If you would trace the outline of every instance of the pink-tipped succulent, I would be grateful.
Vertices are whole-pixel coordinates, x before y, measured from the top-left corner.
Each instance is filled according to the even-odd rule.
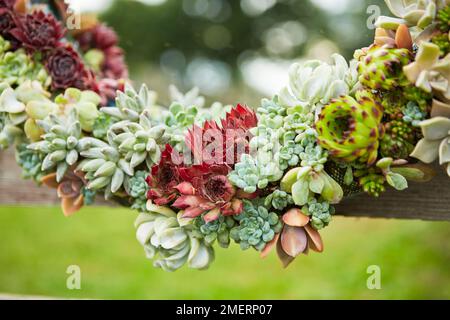
[[[200,165],[180,169],[180,175],[183,181],[175,187],[179,191],[181,196],[174,202],[173,206],[185,211],[183,217],[190,218],[194,218],[204,214],[204,220],[208,222],[218,219],[220,215],[227,216],[240,214],[243,209],[243,204],[241,200],[236,197],[236,191],[228,179],[227,175],[230,169],[226,166],[217,166]]]

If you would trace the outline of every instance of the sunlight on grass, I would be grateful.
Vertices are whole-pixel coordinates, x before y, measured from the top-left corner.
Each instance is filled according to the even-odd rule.
[[[152,267],[151,261],[145,259],[142,249],[135,239],[133,224],[136,214],[126,209],[96,208],[85,209],[72,218],[64,218],[58,208],[28,208],[0,207],[0,292],[70,298],[157,299],[330,299],[354,298],[358,299],[401,298],[450,298],[450,271],[448,267],[450,261],[449,224],[415,221],[363,220],[336,218],[332,226],[323,232],[326,248],[325,253],[301,257],[286,270],[281,269],[274,252],[267,260],[261,260],[255,251],[241,252],[237,245],[228,250],[216,249],[216,262],[205,272],[184,269],[171,274]],[[82,273],[82,289],[73,291],[66,289],[66,270],[69,265],[79,265]],[[382,273],[382,290],[368,290],[366,286],[367,268],[370,264],[380,266]]]

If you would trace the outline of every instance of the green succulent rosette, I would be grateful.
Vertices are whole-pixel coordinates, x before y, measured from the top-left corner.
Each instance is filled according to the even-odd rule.
[[[280,232],[282,228],[282,223],[278,215],[274,212],[269,212],[268,209],[261,205],[255,204],[248,200],[244,200],[244,209],[241,214],[234,217],[234,219],[238,222],[238,226],[234,227],[230,232],[230,237],[240,245],[241,249],[245,250],[252,247],[258,251],[263,250],[267,243],[273,240],[276,234]]]
[[[334,100],[323,109],[317,122],[316,127],[318,134],[318,141],[321,146],[329,151],[331,157],[347,162],[352,162],[356,160],[371,165],[375,163],[378,155],[379,139],[383,137],[384,133],[384,128],[381,122],[383,112],[382,108],[377,101],[372,98],[370,94],[360,92],[357,100],[349,96],[345,96]]]

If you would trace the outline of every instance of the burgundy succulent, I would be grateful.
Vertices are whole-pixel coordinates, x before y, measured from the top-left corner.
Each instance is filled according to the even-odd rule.
[[[5,7],[0,7],[0,35],[7,38],[10,36],[10,31],[15,28],[16,25],[14,20],[13,13],[11,10]]]
[[[147,198],[153,201],[157,205],[165,205],[174,201],[177,195],[177,190],[174,188],[181,182],[179,170],[179,166],[174,163],[172,155],[179,156],[173,152],[173,148],[167,144],[165,149],[162,153],[160,163],[152,167],[151,173],[147,178],[147,182],[149,186],[149,190],[147,196]],[[179,161],[182,158],[178,158]]]
[[[55,48],[64,35],[65,31],[61,24],[57,21],[53,15],[45,13],[41,11],[34,11],[33,13],[22,16],[19,16],[15,19],[16,27],[9,32],[18,40],[22,43],[24,47],[33,50],[46,50]]]
[[[128,68],[125,59],[124,54],[122,49],[118,47],[111,47],[104,51],[105,58],[102,67],[102,73],[104,77],[114,79],[128,79]]]
[[[86,31],[77,36],[77,39],[81,49],[85,53],[92,49],[98,49],[103,53],[104,57],[101,67],[101,76],[104,78],[116,79],[115,80],[128,78],[128,69],[125,62],[123,50],[117,46],[118,42],[118,37],[114,30],[103,24],[100,24]]]
[[[85,31],[76,37],[80,45],[81,50],[85,52],[89,50],[94,48],[102,50],[105,50],[112,47],[117,45],[118,41],[118,37],[114,30],[110,28],[103,24],[99,24],[93,28]]]
[[[52,79],[52,85],[54,89],[65,89],[69,87],[74,87],[82,89],[86,88],[85,80],[87,73],[81,60],[77,52],[69,45],[67,46],[56,48],[50,55],[47,60],[46,67]]]
[[[6,39],[9,40],[14,40],[10,33],[10,31],[16,27],[16,23],[14,18],[15,14],[13,10],[16,1],[14,0],[0,0],[0,35]]]
[[[2,8],[13,9],[16,2],[16,0],[0,0],[0,9]]]

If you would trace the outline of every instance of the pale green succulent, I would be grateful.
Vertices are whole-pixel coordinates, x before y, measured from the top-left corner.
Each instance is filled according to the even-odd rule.
[[[94,124],[96,120],[100,115],[98,108],[101,102],[101,97],[97,93],[88,90],[82,91],[78,89],[72,88],[67,88],[65,93],[60,95],[55,98],[55,102],[64,113],[70,113],[72,109],[75,109],[77,112],[78,119],[81,125],[83,131],[89,132],[93,131]]]
[[[236,224],[235,220],[231,217],[226,217],[222,215],[214,221],[206,222],[203,216],[196,217],[193,224],[193,234],[197,237],[204,240],[208,244],[212,246],[217,239],[218,244],[223,248],[228,248],[230,241],[230,231]]]
[[[296,63],[291,66],[289,73],[289,83],[288,87],[284,88],[280,94],[280,103],[290,107],[301,106],[308,111],[315,111],[332,99],[351,93],[357,82],[356,62],[352,61],[350,65],[346,62],[345,58],[335,53],[332,57],[333,63],[329,64],[318,60],[311,60],[304,63]]]
[[[154,91],[149,90],[145,84],[143,84],[138,93],[130,84],[126,83],[124,92],[118,91],[116,99],[116,107],[104,107],[99,110],[119,120],[126,120],[138,122],[141,115],[145,109],[152,115],[152,119],[156,119],[160,114],[153,117],[154,114],[161,112],[160,108],[156,105],[157,95]]]
[[[160,207],[150,204],[148,207],[148,213],[141,213],[136,220],[135,225],[137,232],[137,240],[143,245],[147,258],[154,259],[154,266],[159,267],[166,271],[175,271],[187,264],[189,268],[198,269],[207,269],[214,259],[214,252],[212,247],[203,240],[195,237],[191,231],[191,226],[187,225],[179,219],[180,215],[165,207]]]
[[[326,201],[319,201],[315,198],[311,198],[306,205],[302,206],[302,212],[310,217],[310,222],[313,228],[317,230],[323,229],[324,227],[328,226],[332,219],[332,215],[336,212],[335,211],[334,207],[330,206],[330,203]]]
[[[414,62],[404,67],[403,70],[409,81],[426,92],[433,92],[438,100],[440,100],[445,103],[450,103],[450,54],[441,59],[440,56],[440,48],[435,44],[427,42],[422,42],[420,45]]]
[[[285,175],[281,181],[281,190],[291,194],[295,204],[299,206],[302,206],[308,203],[309,199],[315,195],[321,196],[326,201],[333,204],[339,203],[343,197],[343,190],[341,186],[323,170],[318,172],[314,171],[312,167],[307,166],[305,167],[299,167],[291,170]]]
[[[277,129],[282,127],[286,123],[285,119],[287,115],[287,108],[279,103],[279,97],[275,96],[272,100],[266,99],[261,100],[261,106],[257,110],[257,112],[259,117],[258,122],[258,126],[262,126],[273,129]]]
[[[67,117],[63,117],[51,114],[44,120],[38,120],[37,123],[43,130],[42,140],[29,145],[28,149],[39,152],[45,156],[42,163],[41,171],[46,171],[56,167],[57,177],[57,181],[60,182],[64,176],[68,168],[73,165],[76,164],[79,158],[79,144],[82,137],[82,131],[80,122],[77,120],[76,111],[74,111]]]
[[[180,91],[175,85],[169,85],[169,93],[171,101],[178,103],[187,108],[192,107],[203,108],[205,105],[205,98],[200,95],[200,91],[198,87],[193,88],[185,94]]]
[[[124,159],[118,149],[116,144],[110,140],[109,144],[97,139],[89,137],[86,137],[80,140],[79,145],[80,155],[85,158],[78,166],[78,169],[86,173],[85,178],[89,181],[87,188],[95,191],[100,190],[105,188],[105,197],[108,198],[119,190],[122,186],[125,180],[125,174],[131,177],[134,175],[134,171],[129,162]]]
[[[149,188],[146,179],[149,173],[145,171],[137,171],[134,176],[130,178],[126,177],[126,181],[124,185],[126,190],[127,194],[131,196],[132,200],[132,204],[131,208],[138,211],[142,212],[146,212],[147,194]]]
[[[448,174],[450,177],[450,119],[443,117],[435,117],[421,122],[420,125],[422,132],[424,138],[418,142],[411,156],[412,157],[416,158],[425,163],[431,163],[438,159],[441,165],[446,165]]]
[[[153,165],[159,163],[161,156],[161,148],[163,148],[168,141],[168,137],[165,135],[166,127],[165,125],[152,126],[151,120],[151,116],[148,110],[144,110],[139,116],[139,121],[138,123],[127,120],[121,121],[114,124],[109,129],[107,134],[110,144],[114,144],[121,155],[127,162],[129,162],[132,169],[145,162],[148,168],[151,169]]]
[[[0,114],[3,119],[2,132],[0,138],[2,147],[5,148],[15,141],[18,137],[22,136],[22,125],[29,117],[26,106],[32,101],[37,100],[48,100],[48,94],[39,82],[30,80],[24,82],[14,89],[6,84],[0,86]]]
[[[230,237],[239,244],[243,251],[252,247],[258,251],[262,251],[268,242],[272,241],[277,233],[281,232],[282,227],[282,223],[278,215],[274,212],[270,212],[263,206],[259,206],[247,200],[244,200],[244,209],[242,213],[233,218],[240,224],[233,228],[230,233]]]
[[[4,82],[11,86],[17,86],[28,80],[32,80],[40,82],[45,87],[49,87],[51,83],[51,79],[43,66],[29,57],[23,49],[20,49],[16,51],[6,51],[10,49],[10,44],[2,38],[0,36],[0,72],[1,78],[0,82]]]
[[[283,171],[273,162],[262,162],[248,154],[243,154],[241,157],[241,161],[235,165],[235,168],[228,176],[231,183],[248,193],[254,193],[258,189],[263,189],[267,187],[269,183],[279,181],[283,175]]]
[[[421,30],[425,29],[435,21],[437,12],[439,10],[450,4],[449,0],[385,0],[386,3],[390,10],[397,18],[382,16],[376,21],[376,26],[386,29],[396,30],[400,24],[405,24],[409,27],[415,27]]]
[[[282,210],[291,205],[295,203],[294,202],[292,196],[288,193],[284,191],[278,190],[276,190],[270,194],[265,198],[264,205],[267,209],[272,207],[277,210]]]
[[[19,128],[12,124],[11,123],[7,114],[5,113],[1,113],[0,111],[0,150],[5,149],[6,149],[15,142],[17,138],[21,136],[23,132]]]

